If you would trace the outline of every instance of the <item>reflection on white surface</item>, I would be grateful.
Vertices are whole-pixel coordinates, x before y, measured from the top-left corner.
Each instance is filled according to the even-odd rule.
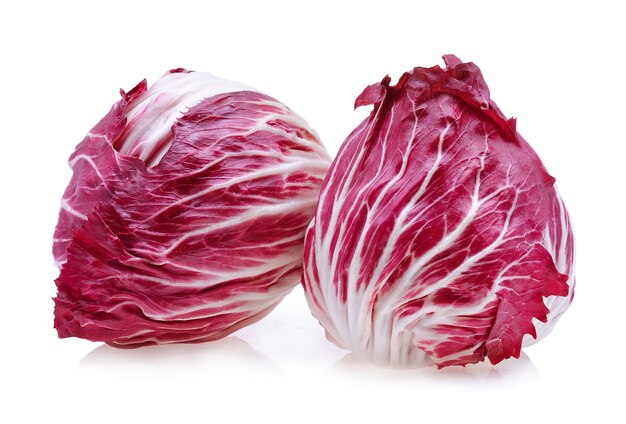
[[[75,375],[79,377],[130,378],[178,378],[211,379],[236,378],[240,379],[301,377],[326,379],[357,383],[379,383],[416,385],[438,383],[444,384],[461,382],[485,384],[489,386],[495,384],[537,383],[541,380],[540,374],[528,355],[522,352],[520,359],[509,359],[495,366],[487,362],[460,367],[447,367],[441,370],[435,367],[407,370],[380,368],[362,360],[352,353],[348,353],[329,366],[322,366],[314,354],[302,355],[303,351],[280,349],[274,343],[274,349],[266,349],[266,354],[262,354],[241,338],[231,336],[218,341],[200,344],[186,344],[151,346],[135,349],[117,349],[104,344],[93,350],[84,357],[78,366]]]
[[[383,379],[388,382],[407,382],[416,383],[425,380],[431,382],[435,380],[442,382],[456,381],[461,382],[488,382],[509,384],[514,383],[529,383],[541,381],[540,373],[526,353],[522,352],[519,359],[512,359],[506,360],[495,366],[491,365],[488,361],[463,367],[458,366],[439,369],[431,367],[409,370],[381,368],[372,365],[360,359],[352,353],[348,353],[327,370],[326,376],[341,376],[353,379]]]
[[[100,375],[108,377],[193,377],[226,374],[238,375],[253,374],[280,377],[284,375],[282,369],[274,362],[253,348],[246,342],[237,337],[231,336],[214,342],[198,344],[179,344],[152,346],[148,346],[135,349],[119,349],[104,344],[93,350],[84,357],[79,364],[76,371],[77,376],[89,376]]]

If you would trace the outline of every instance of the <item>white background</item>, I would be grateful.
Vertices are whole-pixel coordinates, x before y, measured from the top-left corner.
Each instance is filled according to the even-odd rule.
[[[621,2],[519,2],[517,7],[511,2],[358,2],[205,2],[80,2],[3,2],[0,8],[0,116],[1,121],[0,294],[0,421],[4,423],[179,422],[483,422],[624,422],[624,308],[626,304],[625,159],[624,14],[615,7]],[[146,76],[151,83],[168,69],[178,67],[206,71],[251,85],[281,100],[308,120],[334,155],[345,136],[369,111],[352,111],[353,101],[363,88],[389,74],[394,81],[411,67],[438,65],[446,52],[477,63],[482,69],[494,99],[506,115],[518,116],[518,129],[537,151],[556,180],[572,216],[577,239],[577,295],[571,308],[548,338],[526,350],[523,359],[457,369],[402,372],[381,370],[359,363],[324,339],[322,330],[310,315],[299,287],[266,319],[216,343],[122,350],[78,339],[58,340],[52,327],[55,269],[51,261],[51,241],[61,195],[71,175],[66,161],[74,147],[118,98],[118,88],[129,89]]]

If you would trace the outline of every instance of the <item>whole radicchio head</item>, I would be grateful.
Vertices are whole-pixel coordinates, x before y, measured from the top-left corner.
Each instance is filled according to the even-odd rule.
[[[169,72],[148,89],[145,79],[121,98],[76,148],[69,161],[74,174],[63,196],[53,247],[54,256],[62,271],[56,281],[59,293],[55,299],[55,326],[60,337],[74,336],[121,346],[214,340],[265,316],[300,280],[304,231],[313,215],[318,194],[331,158],[307,123],[279,101],[248,87],[203,73],[177,69]]]
[[[314,220],[306,233],[303,283],[309,306],[332,341],[378,364],[403,367],[463,365],[489,358],[494,364],[512,356],[518,357],[524,340],[529,343],[546,335],[571,302],[574,290],[574,249],[569,217],[554,183],[535,152],[517,132],[514,119],[507,120],[490,97],[489,91],[478,67],[450,55],[444,57],[447,67],[417,68],[403,75],[396,86],[391,86],[389,77],[367,88],[356,100],[356,106],[374,104],[373,112],[347,137],[325,180]]]

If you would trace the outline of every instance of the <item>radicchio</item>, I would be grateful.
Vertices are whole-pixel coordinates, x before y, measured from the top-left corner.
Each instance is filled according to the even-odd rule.
[[[303,283],[310,308],[332,341],[378,364],[399,367],[466,365],[484,360],[485,356],[494,364],[512,356],[519,357],[522,344],[545,336],[570,304],[574,293],[573,237],[568,214],[551,177],[532,148],[517,132],[515,119],[507,120],[492,100],[479,68],[450,55],[444,57],[447,67],[416,68],[402,76],[396,86],[391,86],[389,77],[369,87],[357,98],[355,107],[374,104],[373,112],[347,137],[324,182],[316,214],[306,234]]]
[[[268,314],[300,279],[304,232],[313,215],[321,184],[330,162],[327,152],[305,121],[281,103],[249,87],[206,74],[178,69],[169,72],[148,89],[145,80],[129,91],[91,131],[78,146],[68,162],[74,174],[64,194],[52,251],[61,271],[56,283],[59,292],[55,300],[55,326],[60,337],[74,336],[108,343],[117,347],[179,342],[196,342],[217,339]]]

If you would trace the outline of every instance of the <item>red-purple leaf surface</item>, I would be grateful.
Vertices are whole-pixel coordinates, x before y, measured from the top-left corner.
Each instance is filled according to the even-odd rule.
[[[119,346],[215,340],[266,315],[297,283],[302,270],[303,234],[313,215],[318,194],[330,160],[322,144],[307,123],[281,103],[250,88],[205,74],[180,70],[172,70],[148,89],[145,80],[127,93],[122,92],[122,98],[77,147],[69,162],[74,174],[64,195],[52,252],[62,270],[56,282],[59,292],[55,300],[55,325],[60,337],[75,336]]]
[[[450,55],[444,57],[447,67],[417,68],[403,75],[394,87],[388,78],[366,88],[356,101],[356,107],[373,104],[373,112],[347,137],[325,180],[315,216],[306,234],[303,283],[310,308],[334,342],[378,364],[403,367],[462,365],[482,361],[486,356],[495,364],[510,356],[518,357],[523,343],[546,335],[571,302],[574,290],[573,237],[567,213],[550,176],[533,150],[516,131],[515,120],[506,118],[494,103],[478,67]]]

